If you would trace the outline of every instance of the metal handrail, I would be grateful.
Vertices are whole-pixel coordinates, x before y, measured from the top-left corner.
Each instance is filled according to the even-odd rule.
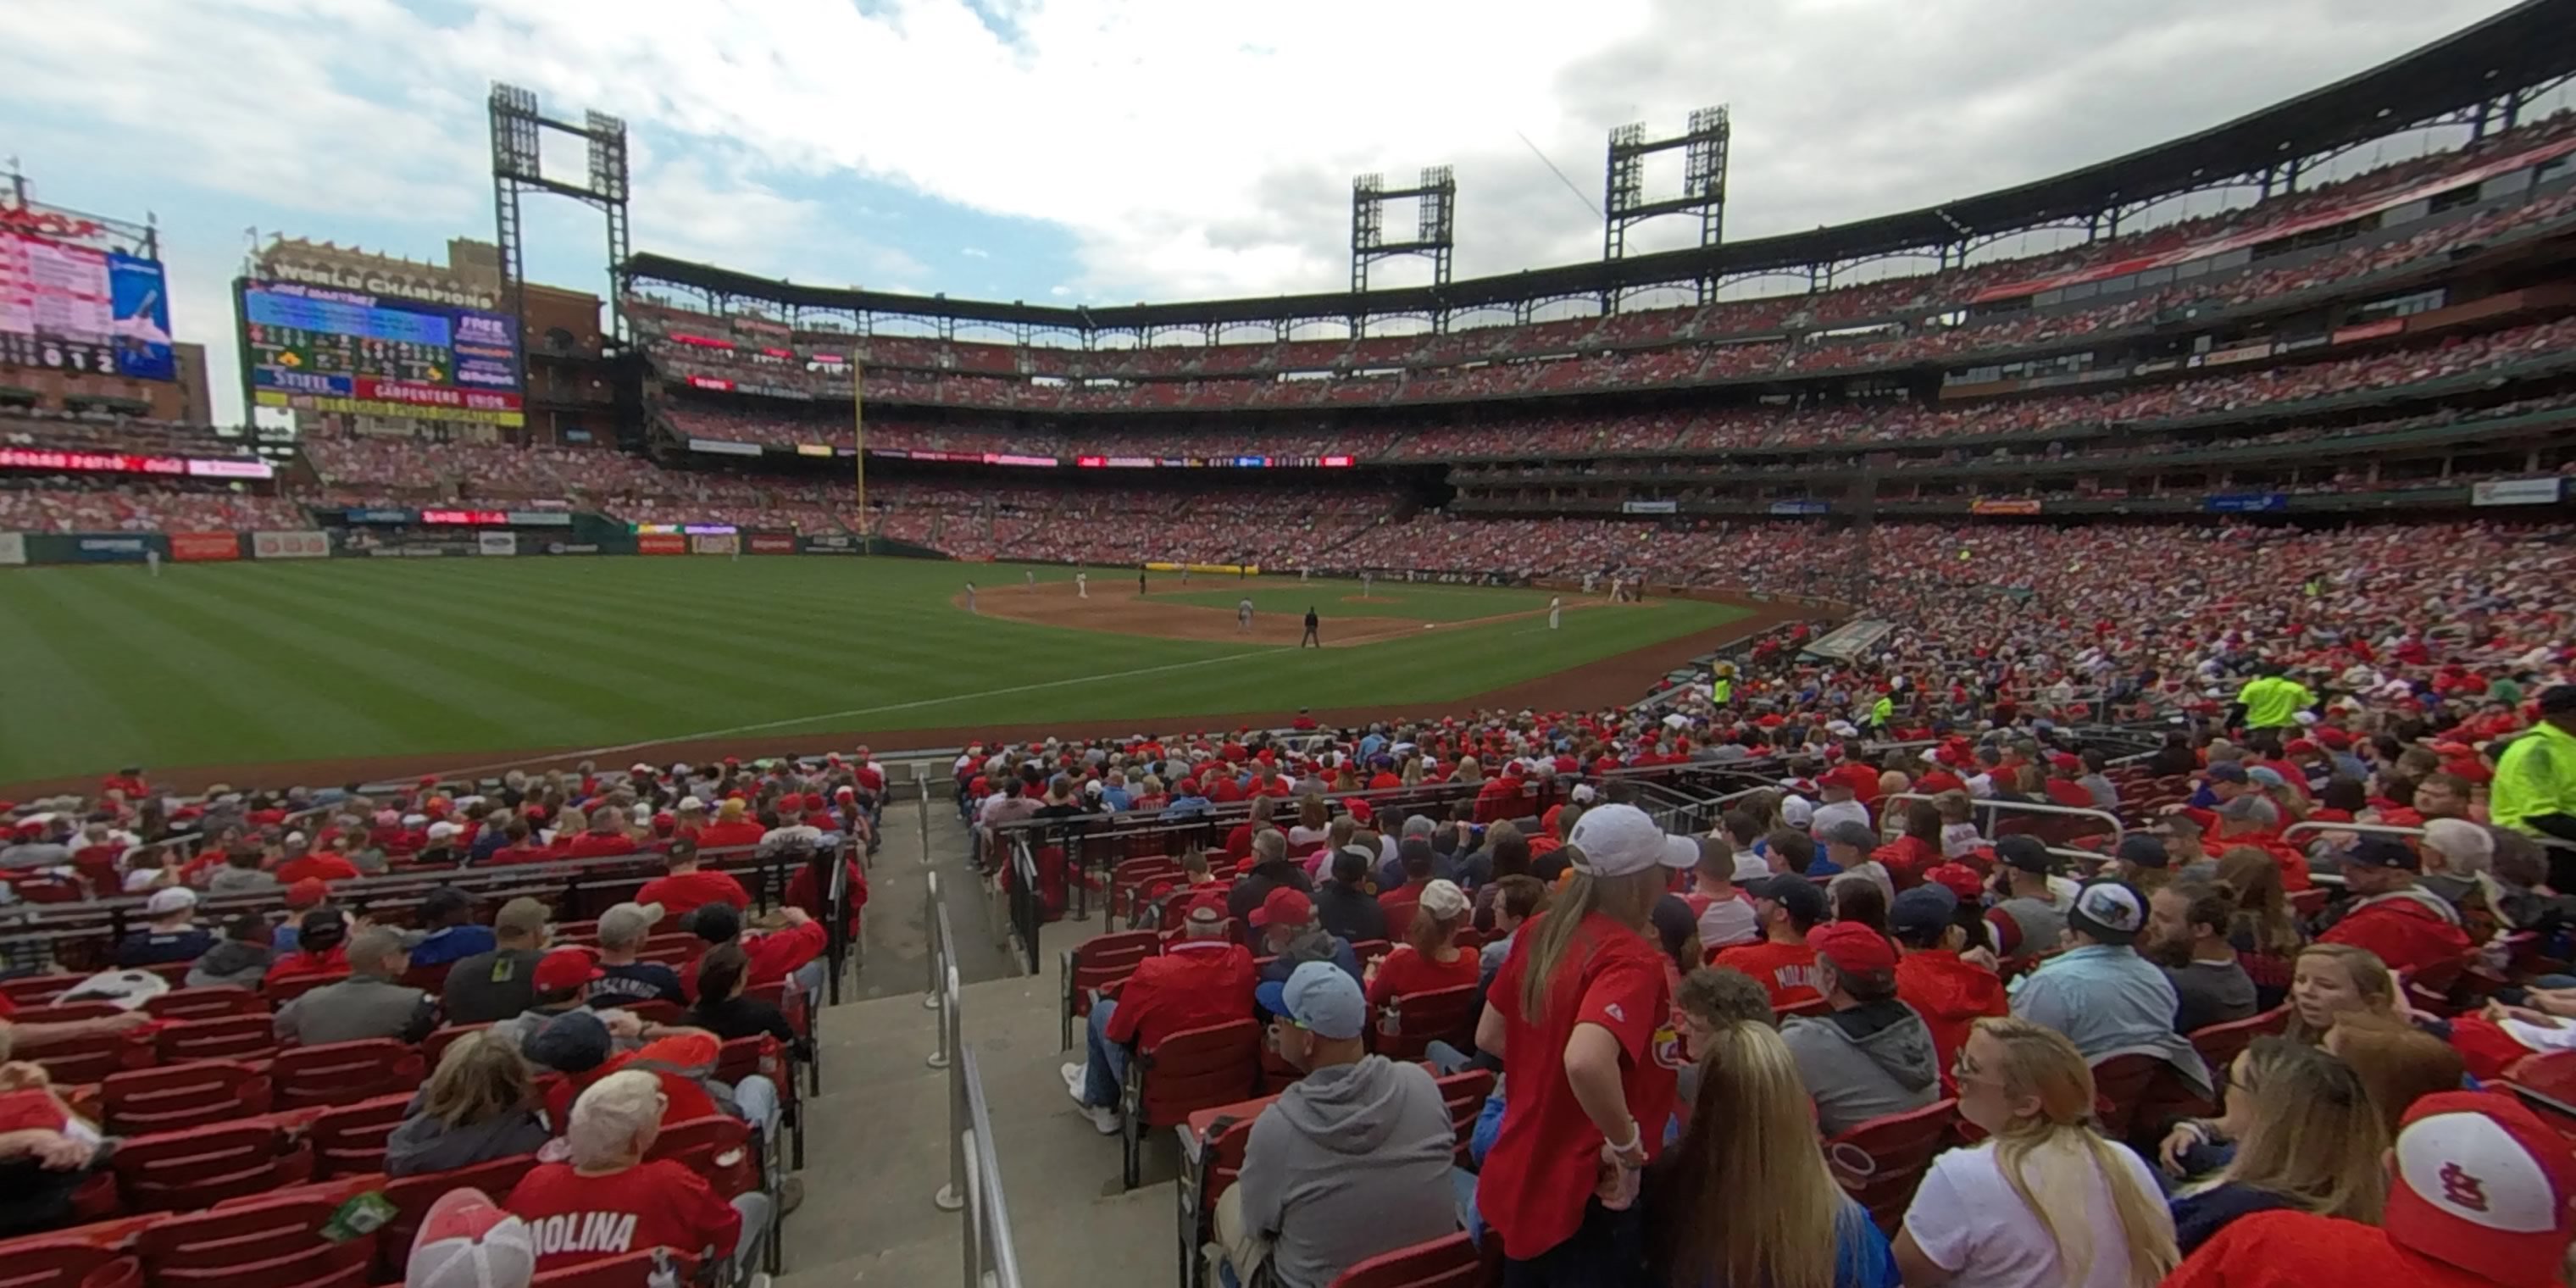
[[[926,866],[931,863],[930,829],[928,800],[929,792],[929,783],[924,766],[919,763],[914,763],[912,778],[916,793],[917,814],[922,861]]]
[[[2125,837],[2127,829],[2116,814],[2096,808],[2067,806],[2034,802],[2009,802],[1978,798],[1971,801],[1974,808],[1998,812],[2007,811],[2065,817],[2098,819],[2107,822],[2114,843]],[[1891,829],[1891,822],[1896,821],[1897,811],[1882,809],[1878,811],[1880,836],[1890,838],[1902,834],[1901,822]],[[1879,798],[1882,803],[1933,802],[1935,796],[1907,791]]]
[[[967,1288],[1019,1288],[1022,1282],[987,1102],[972,1049],[961,1049],[962,1083],[966,1093],[967,1123],[960,1136],[967,1187],[964,1282]]]

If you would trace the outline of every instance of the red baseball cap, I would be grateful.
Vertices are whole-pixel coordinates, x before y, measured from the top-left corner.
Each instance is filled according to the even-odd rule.
[[[2393,1181],[2382,1226],[2392,1242],[2500,1284],[2531,1288],[2558,1284],[2563,1255],[2576,1228],[2568,1200],[2576,1195],[2576,1149],[2512,1097],[2486,1092],[2442,1092],[2419,1098],[2406,1114],[2393,1150]]]
[[[1897,962],[1896,947],[1886,936],[1860,923],[1836,921],[1815,927],[1806,936],[1806,944],[1821,956],[1829,958],[1839,971],[1852,974],[1865,974],[1894,970]]]
[[[1937,865],[1924,873],[1925,881],[1943,886],[1964,902],[1972,902],[1981,898],[1984,883],[1975,869],[1966,864],[1953,860]]]
[[[1313,904],[1306,894],[1291,887],[1279,887],[1270,891],[1260,906],[1251,911],[1249,921],[1254,928],[1263,928],[1272,924],[1291,925],[1305,925],[1313,919]]]
[[[575,946],[550,950],[541,958],[532,975],[532,987],[539,993],[550,993],[568,990],[605,977],[605,973],[587,950]]]
[[[326,883],[319,878],[309,877],[295,882],[289,886],[286,895],[287,906],[291,909],[311,908],[325,901],[329,892]]]

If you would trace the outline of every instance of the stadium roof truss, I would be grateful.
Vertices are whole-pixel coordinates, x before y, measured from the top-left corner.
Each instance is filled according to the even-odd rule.
[[[1125,347],[1185,336],[1210,345],[1228,333],[1255,329],[1284,342],[1301,326],[1348,326],[1347,336],[1363,335],[1370,321],[1421,319],[1441,331],[1458,315],[1502,310],[1524,325],[1553,305],[1590,303],[1595,309],[1651,291],[1676,290],[1706,301],[1724,286],[1762,278],[1797,277],[1822,290],[1856,267],[1894,258],[1930,259],[1944,269],[2003,239],[2045,229],[2081,229],[2088,238],[2110,237],[2162,202],[2199,192],[2251,186],[2265,196],[2298,189],[2302,175],[2353,149],[2393,135],[2440,125],[2466,125],[2474,138],[2516,125],[2523,106],[2576,77],[2576,0],[2526,0],[2511,9],[2366,71],[2205,130],[2061,174],[1926,208],[1777,236],[1720,243],[1714,211],[1700,246],[1406,288],[1223,300],[1092,307],[967,300],[795,283],[649,253],[627,260],[628,282],[678,289],[720,311],[739,303],[785,313],[793,324],[877,335],[880,322],[909,323],[951,340],[961,324],[980,324],[1025,345],[1059,332],[1079,348]]]

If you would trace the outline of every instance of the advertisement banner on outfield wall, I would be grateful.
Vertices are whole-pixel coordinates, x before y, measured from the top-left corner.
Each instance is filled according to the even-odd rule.
[[[238,560],[241,556],[239,535],[232,532],[181,532],[168,534],[171,556],[174,561],[182,562]]]
[[[2537,478],[2496,480],[2472,484],[2472,505],[2477,507],[2549,504],[2559,501],[2562,491],[2563,481],[2559,476]]]
[[[481,555],[495,557],[509,557],[519,554],[518,534],[507,532],[482,532],[477,534],[478,550]]]
[[[76,535],[71,539],[70,554],[72,560],[84,562],[142,562],[157,542],[154,538],[131,535]]]
[[[320,531],[261,531],[252,533],[252,556],[258,559],[286,559],[327,557],[332,551],[327,533]]]
[[[844,535],[820,535],[803,537],[798,541],[800,553],[813,554],[853,555],[866,553],[862,538]]]
[[[0,566],[24,566],[27,562],[25,539],[23,534],[12,532],[0,534]]]
[[[2287,510],[2289,498],[2286,493],[2274,492],[2214,494],[2205,498],[2204,507],[2207,511],[2225,513],[2279,512]]]
[[[776,533],[747,533],[747,552],[753,554],[792,554],[797,552],[796,538],[791,534]]]
[[[692,553],[703,555],[735,555],[740,553],[741,537],[737,534],[708,534],[688,537]]]
[[[542,553],[550,555],[595,555],[604,553],[600,545],[593,543],[575,543],[559,541],[549,541],[541,547]]]
[[[1623,502],[1621,508],[1623,514],[1634,515],[1670,515],[1678,513],[1678,503],[1674,500],[1629,500]]]
[[[683,555],[689,552],[689,538],[675,534],[643,534],[636,537],[637,553],[641,555]]]
[[[1990,499],[1971,502],[1970,513],[1978,515],[2029,515],[2042,513],[2042,502],[2037,499]]]
[[[1775,515],[1822,515],[1830,512],[1830,503],[1824,500],[1806,499],[1772,501],[1768,507],[1768,513]]]

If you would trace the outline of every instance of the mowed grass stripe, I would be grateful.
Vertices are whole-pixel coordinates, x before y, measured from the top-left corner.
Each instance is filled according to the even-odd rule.
[[[13,777],[53,772],[41,761],[83,765],[101,764],[119,754],[132,754],[153,741],[121,695],[124,686],[99,669],[96,653],[87,646],[88,630],[76,628],[70,615],[45,594],[31,593],[0,601],[0,681],[0,748],[0,767]],[[69,595],[85,591],[67,578],[56,588]]]
[[[400,601],[379,597],[311,597],[270,594],[265,587],[226,586],[225,597],[252,606],[265,606],[275,619],[308,623],[371,663],[352,671],[399,688],[436,707],[471,706],[510,716],[516,723],[490,722],[502,728],[567,730],[575,740],[612,731],[616,725],[598,714],[642,701],[636,691],[650,692],[657,686],[641,683],[622,688],[575,673],[539,674],[529,671],[527,643],[457,629],[436,612],[424,612],[415,597]],[[426,672],[427,686],[390,678],[405,670]]]
[[[534,710],[521,694],[491,686],[478,677],[444,664],[409,635],[374,633],[382,622],[360,622],[346,609],[323,609],[308,601],[280,599],[236,585],[220,588],[201,582],[184,590],[168,612],[211,627],[203,639],[236,660],[245,675],[263,670],[292,685],[292,696],[278,704],[291,723],[261,758],[378,754],[384,747],[428,743],[430,751],[527,736],[528,728],[569,720],[572,713],[538,704]]]

